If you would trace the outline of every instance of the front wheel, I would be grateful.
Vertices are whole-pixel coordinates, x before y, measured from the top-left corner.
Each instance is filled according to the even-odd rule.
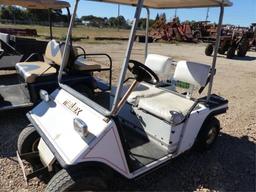
[[[24,129],[23,129],[18,138],[17,146],[18,150],[18,151],[20,155],[28,153],[37,152],[38,150],[38,146],[40,139],[40,135],[39,135],[34,127],[35,126],[29,125]]]
[[[98,173],[97,170],[87,170],[79,169],[69,170],[63,169],[57,173],[50,181],[47,186],[45,191],[48,192],[54,192],[75,191],[101,191],[106,190],[107,186],[106,182],[103,179]]]
[[[218,119],[214,117],[210,117],[203,125],[198,135],[194,146],[196,150],[200,151],[209,150],[215,142],[220,132],[220,123]]]

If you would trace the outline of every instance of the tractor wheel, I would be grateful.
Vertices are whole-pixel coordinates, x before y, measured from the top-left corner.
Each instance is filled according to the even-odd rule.
[[[241,57],[245,57],[247,53],[249,46],[249,40],[245,38],[246,39],[244,39],[239,43],[238,47],[237,56]]]
[[[195,31],[193,35],[194,40],[197,42],[199,42],[200,38],[202,38],[202,35],[200,31]]]
[[[197,138],[195,142],[194,147],[196,150],[201,151],[209,150],[215,142],[219,134],[220,130],[220,124],[219,120],[214,117],[209,117],[204,123],[198,134]]]
[[[230,47],[227,52],[227,58],[230,59],[234,58],[235,54],[236,48],[232,47]]]
[[[208,44],[205,50],[205,55],[210,56],[211,56],[214,50],[214,48],[212,44]]]
[[[219,48],[218,53],[222,55],[224,55],[226,51],[224,48]]]
[[[75,191],[101,191],[106,190],[107,186],[106,182],[103,179],[98,173],[97,170],[86,169],[86,170],[82,169],[78,169],[70,170],[63,169],[57,173],[50,181],[47,186],[45,191],[48,192],[54,192]]]

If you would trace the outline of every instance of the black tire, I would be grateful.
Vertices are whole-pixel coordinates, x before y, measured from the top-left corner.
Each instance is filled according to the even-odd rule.
[[[63,169],[57,173],[50,181],[47,186],[45,190],[47,192],[53,192],[74,191],[102,191],[107,189],[107,185],[106,183],[100,175],[97,170],[93,170],[89,169],[85,170],[86,169],[81,169],[69,170]]]
[[[209,117],[204,123],[202,127],[199,132],[194,145],[194,149],[195,149],[198,151],[205,151],[210,149],[215,142],[220,132],[220,123],[218,119],[214,117]]]
[[[219,48],[218,53],[222,55],[224,55],[226,51],[224,48]]]
[[[239,43],[238,47],[237,56],[241,57],[245,57],[247,53],[247,52],[249,49],[249,40],[245,38],[246,39],[244,39]]]
[[[237,48],[231,47],[230,47],[227,52],[227,58],[229,59],[233,59],[235,55],[236,49]]]
[[[210,56],[211,56],[214,50],[214,48],[212,44],[208,44],[205,50],[205,55]]]
[[[20,155],[27,153],[39,151],[38,150],[37,148],[39,143],[40,137],[40,135],[39,135],[34,127],[35,126],[29,125],[24,129],[23,129],[19,136],[17,144],[18,151]]]
[[[200,31],[195,31],[193,35],[194,40],[197,42],[199,42],[199,41],[202,37],[202,35]]]

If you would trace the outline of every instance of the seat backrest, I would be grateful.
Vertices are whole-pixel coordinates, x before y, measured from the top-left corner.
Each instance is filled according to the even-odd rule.
[[[50,61],[51,62],[52,62],[57,65],[61,65],[62,63],[62,56],[63,58],[64,48],[65,44],[61,44],[59,43],[55,40],[51,40],[48,44],[46,48],[45,55],[45,59]]]
[[[198,88],[203,87],[206,85],[209,75],[211,67],[208,65],[193,62],[183,61],[179,61],[177,64],[173,78],[173,80],[178,81],[185,82],[190,84]]]
[[[148,67],[152,70],[158,75],[159,79],[161,82],[169,80],[171,76],[171,73],[172,59],[168,57],[160,55],[154,54],[149,54],[147,57],[145,64]]]
[[[8,43],[9,43],[10,39],[10,35],[5,33],[0,33],[0,38],[3,42]]]

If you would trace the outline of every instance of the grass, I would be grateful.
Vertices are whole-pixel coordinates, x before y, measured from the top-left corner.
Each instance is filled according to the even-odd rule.
[[[121,29],[120,30],[111,28],[97,28],[81,26],[76,26],[73,30],[73,40],[76,41],[85,41],[91,43],[95,43],[94,37],[114,37],[127,38],[129,35],[129,30],[125,30]],[[48,26],[30,25],[18,25],[4,24],[0,24],[1,29],[2,28],[9,28],[30,29],[36,29],[38,34],[38,39],[49,39],[50,34]],[[67,27],[53,27],[53,34],[54,38],[63,41],[66,39],[67,29]]]

